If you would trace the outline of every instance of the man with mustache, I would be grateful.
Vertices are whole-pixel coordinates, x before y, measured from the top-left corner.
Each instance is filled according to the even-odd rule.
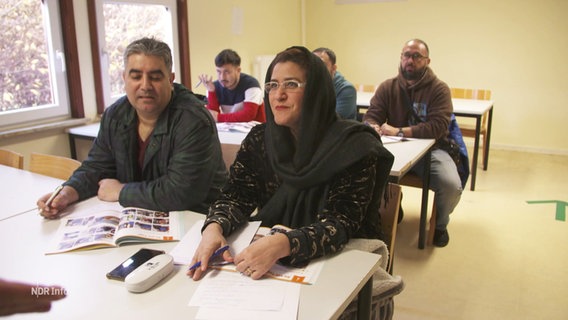
[[[208,102],[207,106],[213,117],[218,122],[246,122],[253,121],[266,122],[263,98],[263,92],[257,79],[247,74],[241,72],[240,64],[241,60],[240,56],[233,50],[229,49],[225,49],[218,54],[215,59],[216,69],[218,80],[213,81],[211,77],[203,74],[199,76],[200,82],[206,86]]]
[[[402,50],[398,76],[383,82],[376,91],[370,102],[370,106],[363,120],[372,126],[379,134],[393,136],[436,139],[436,144],[431,153],[430,188],[435,192],[436,210],[436,227],[433,243],[440,248],[447,245],[449,241],[447,226],[449,222],[449,215],[457,205],[460,199],[462,191],[461,181],[455,164],[449,154],[439,146],[447,140],[449,126],[453,108],[450,89],[445,83],[438,79],[429,66],[430,61],[428,45],[420,39],[414,39],[407,42]],[[422,177],[423,169],[423,161],[415,165],[413,171]]]
[[[69,205],[96,195],[103,201],[118,201],[124,207],[132,206],[161,211],[191,210],[205,213],[212,201],[218,197],[221,186],[225,183],[227,174],[214,121],[199,99],[183,86],[173,82],[171,50],[167,44],[152,38],[143,38],[130,43],[124,53],[124,68],[123,76],[126,95],[105,110],[101,118],[100,129],[87,158],[68,180],[63,183],[63,188],[50,204],[45,205],[50,193],[41,197],[37,203],[42,215],[47,218],[55,218]]]

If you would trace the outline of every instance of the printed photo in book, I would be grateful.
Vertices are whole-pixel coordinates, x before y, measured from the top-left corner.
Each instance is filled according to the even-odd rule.
[[[295,267],[287,265],[283,265],[277,262],[265,275],[267,277],[287,281],[306,284],[314,284],[323,266],[323,260],[320,259],[312,261],[308,264],[302,267]],[[276,225],[271,228],[265,227],[259,227],[252,240],[251,243],[263,237],[272,235],[278,232],[286,232],[291,229],[282,225]],[[222,264],[217,266],[213,264],[213,268],[217,269],[235,271],[236,273],[236,266],[232,264]]]
[[[55,242],[48,254],[67,252],[77,250],[85,250],[109,247],[115,247],[130,243],[144,243],[162,241],[177,241],[180,237],[180,231],[179,212],[161,212],[131,207],[127,207],[120,211],[106,211],[81,217],[71,217],[62,219],[60,226],[55,236]]]

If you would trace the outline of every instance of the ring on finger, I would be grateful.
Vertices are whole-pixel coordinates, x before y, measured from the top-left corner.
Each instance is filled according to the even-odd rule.
[[[245,275],[247,276],[251,276],[255,271],[249,267],[247,267],[244,272]]]

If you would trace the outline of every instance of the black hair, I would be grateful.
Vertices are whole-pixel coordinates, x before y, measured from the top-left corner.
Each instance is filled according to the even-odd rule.
[[[215,58],[215,63],[216,67],[222,67],[223,65],[230,64],[239,67],[241,62],[241,58],[240,57],[237,53],[236,51],[229,49],[223,49]]]
[[[329,58],[332,65],[335,65],[336,63],[336,56],[334,52],[330,49],[325,47],[320,47],[312,51],[314,53],[322,53],[322,52],[327,54]]]
[[[407,44],[414,41],[415,42],[417,42],[423,45],[424,45],[425,48],[428,55],[428,56],[430,55],[429,48],[425,41],[421,40],[422,39],[414,38],[416,39],[412,39],[406,42],[406,44]]]

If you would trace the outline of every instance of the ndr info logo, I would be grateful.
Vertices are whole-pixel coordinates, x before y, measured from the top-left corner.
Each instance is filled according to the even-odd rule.
[[[38,297],[40,296],[51,295],[62,295],[66,297],[67,293],[65,288],[57,287],[51,287],[36,285],[35,287],[31,287],[31,295]]]

